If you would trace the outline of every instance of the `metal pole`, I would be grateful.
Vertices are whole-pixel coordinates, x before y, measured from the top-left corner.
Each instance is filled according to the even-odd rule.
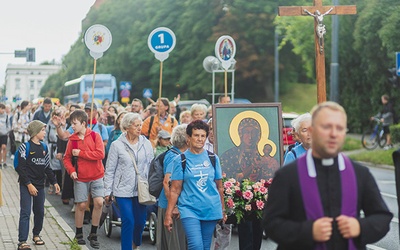
[[[331,52],[330,79],[330,100],[332,101],[339,102],[339,71],[338,52],[338,48],[339,38],[338,40],[339,32],[339,19],[338,15],[332,15],[332,42],[331,46],[332,50]],[[339,0],[332,0],[332,3],[334,6],[339,5]]]
[[[216,103],[215,102],[215,73],[213,69],[212,71],[212,104]]]
[[[274,100],[275,102],[279,102],[279,51],[278,47],[279,43],[279,35],[276,27],[275,29],[275,43],[274,41],[275,51],[274,67],[275,73],[275,87]]]
[[[231,85],[232,83],[231,92],[231,100],[232,98],[231,102],[234,103],[234,92],[235,94],[234,89],[234,72],[235,72],[233,69],[232,73],[232,77],[231,81],[232,79]]]

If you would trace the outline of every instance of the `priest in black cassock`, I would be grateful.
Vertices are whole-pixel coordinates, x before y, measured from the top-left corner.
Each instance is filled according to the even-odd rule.
[[[302,157],[278,170],[269,189],[269,194],[264,216],[263,224],[269,237],[278,244],[278,249],[287,250],[295,249],[308,250],[345,250],[366,249],[366,245],[378,241],[385,236],[389,229],[389,225],[393,215],[388,209],[381,196],[375,180],[367,168],[349,159],[340,152],[345,140],[347,125],[347,117],[343,107],[333,102],[325,102],[314,107],[312,111],[312,124],[310,128],[312,139],[311,149]],[[363,216],[359,215],[361,211],[365,212]]]

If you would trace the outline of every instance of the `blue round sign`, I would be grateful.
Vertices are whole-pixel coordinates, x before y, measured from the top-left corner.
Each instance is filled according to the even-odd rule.
[[[154,53],[156,58],[161,61],[165,60],[168,56],[170,51],[171,52],[174,48],[176,43],[176,38],[174,32],[168,28],[164,27],[161,27],[154,29],[150,34],[148,38],[148,46],[150,50]]]

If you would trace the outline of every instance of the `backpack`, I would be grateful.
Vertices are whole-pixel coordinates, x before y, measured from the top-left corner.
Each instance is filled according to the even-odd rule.
[[[19,149],[17,149],[14,155],[14,169],[16,170],[18,166],[19,162],[19,155],[20,157]],[[29,141],[28,141],[24,143],[26,148],[26,158],[28,158],[30,154],[30,145]],[[48,152],[48,148],[46,144],[41,141],[40,142],[40,143],[44,149],[46,153]]]
[[[149,173],[148,177],[149,189],[150,194],[158,198],[163,188],[164,172],[164,159],[167,152],[171,150],[176,154],[181,156],[181,162],[183,170],[184,171],[186,167],[186,158],[184,154],[181,154],[174,149],[172,148],[155,157],[151,162],[150,165]],[[207,150],[208,155],[213,166],[215,169],[215,155],[209,151]]]
[[[163,187],[164,171],[164,162],[165,156],[170,150],[177,155],[181,154],[175,150],[176,149],[171,148],[157,156],[151,161],[150,166],[149,173],[148,177],[149,189],[150,194],[158,198],[160,194]]]

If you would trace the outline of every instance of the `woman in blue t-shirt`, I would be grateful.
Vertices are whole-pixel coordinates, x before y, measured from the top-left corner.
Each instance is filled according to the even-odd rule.
[[[186,134],[188,135],[189,149],[184,152],[183,156],[177,155],[173,162],[173,168],[171,176],[171,186],[168,207],[165,216],[164,224],[170,232],[173,226],[172,213],[174,207],[177,204],[180,213],[180,217],[187,237],[188,247],[189,250],[197,249],[202,250],[210,249],[213,232],[218,221],[222,219],[226,220],[226,216],[224,212],[222,174],[219,158],[215,155],[211,155],[203,148],[210,129],[207,124],[199,119],[190,123],[186,129]]]

